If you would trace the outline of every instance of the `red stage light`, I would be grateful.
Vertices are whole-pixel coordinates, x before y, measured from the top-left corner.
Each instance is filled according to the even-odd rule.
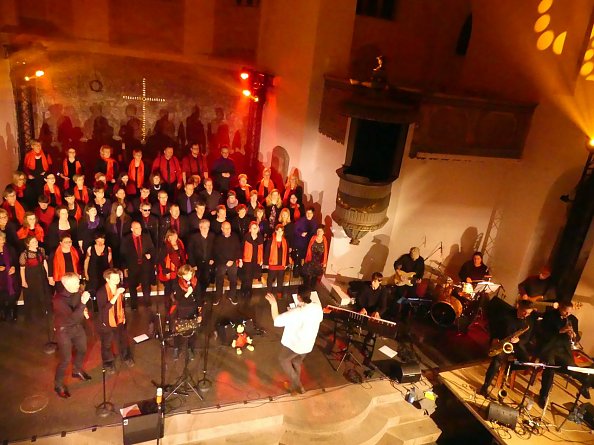
[[[242,92],[243,95],[247,97],[250,97],[251,95],[251,91],[247,89],[244,89]]]
[[[243,80],[247,80],[250,76],[250,74],[249,73],[244,71],[245,72],[241,72],[240,77]]]

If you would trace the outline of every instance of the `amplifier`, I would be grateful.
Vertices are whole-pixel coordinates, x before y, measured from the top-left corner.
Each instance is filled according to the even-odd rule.
[[[519,413],[516,409],[506,406],[491,402],[493,403],[489,404],[487,417],[489,421],[494,421],[504,425],[508,425],[511,429],[515,429]]]
[[[407,383],[413,383],[419,381],[421,378],[421,371],[419,363],[416,361],[401,362],[393,359],[372,361],[373,364],[385,375],[393,380],[397,380],[400,384]]]
[[[159,429],[159,415],[156,403],[154,399],[151,399],[136,403],[140,410],[141,414],[122,419],[123,433],[123,441],[124,445],[130,445],[143,442],[155,440],[164,436],[164,422],[162,422]]]

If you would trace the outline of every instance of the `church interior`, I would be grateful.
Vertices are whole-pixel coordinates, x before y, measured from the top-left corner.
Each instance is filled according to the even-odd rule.
[[[350,281],[371,281],[374,271],[393,277],[395,260],[416,246],[425,262],[423,289],[437,294],[450,277],[457,283],[460,267],[480,251],[497,298],[515,308],[519,283],[548,265],[560,301],[571,301],[579,324],[581,352],[594,356],[594,260],[591,256],[594,207],[594,0],[561,0],[301,0],[0,0],[0,157],[0,178],[3,188],[10,183],[35,139],[57,159],[73,146],[87,171],[93,170],[101,145],[119,146],[127,165],[137,147],[151,161],[169,140],[181,160],[199,127],[209,159],[216,159],[223,144],[254,187],[267,167],[275,184],[282,184],[296,171],[303,190],[303,208],[312,207],[329,243],[324,274],[316,287],[322,303],[338,306],[350,301]],[[77,387],[69,401],[54,400],[51,379],[57,359],[40,351],[47,329],[33,330],[19,320],[16,324],[0,323],[3,379],[11,384],[11,407],[0,414],[0,440],[52,443],[110,443],[123,432],[110,427],[76,435],[74,431],[121,424],[119,414],[98,421],[88,404],[102,401],[99,345],[89,349],[94,388]],[[497,435],[495,426],[475,412],[461,386],[480,386],[487,365],[488,331],[439,325],[430,307],[418,306],[405,326],[419,356],[426,358],[423,381],[442,386],[434,423],[417,427],[428,432],[416,442],[404,435],[337,438],[327,431],[324,443],[492,443],[521,443],[521,434]],[[222,421],[213,408],[239,402],[281,397],[282,387],[264,382],[281,380],[273,348],[280,340],[262,293],[248,312],[271,336],[256,337],[256,359],[235,357],[233,350],[213,349],[210,366],[217,370],[216,391],[171,409],[179,414],[209,407],[204,416],[221,430],[231,428],[242,443],[309,443],[304,429],[278,440],[282,425],[269,406],[262,435],[240,440],[241,422],[255,422],[256,411]],[[319,330],[318,347],[305,361],[306,389],[337,400],[298,399],[295,411],[314,412],[334,403],[352,406],[367,397],[340,395],[350,378],[331,369],[322,350],[331,343],[332,325],[327,319]],[[135,368],[107,388],[118,409],[127,402],[153,397],[160,370],[158,342],[134,345],[140,353]],[[198,430],[201,419],[166,414],[164,443],[225,443],[219,437],[178,432]],[[27,385],[50,398],[49,405],[30,415],[19,409]],[[370,382],[377,406],[392,397],[379,381]],[[148,314],[138,312],[128,331],[141,335],[148,322]],[[557,431],[530,439],[544,443],[560,439]],[[466,380],[454,370],[477,363]],[[569,439],[576,443],[592,443],[582,431]],[[219,308],[227,318],[238,316],[236,307]],[[172,374],[182,373],[182,363],[167,367]],[[385,412],[401,409],[395,398]],[[398,403],[411,390],[399,388]],[[438,379],[439,371],[453,373]]]

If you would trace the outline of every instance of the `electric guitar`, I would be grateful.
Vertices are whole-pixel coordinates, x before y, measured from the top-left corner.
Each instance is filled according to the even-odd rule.
[[[384,278],[382,281],[382,285],[411,286],[413,285],[413,278],[416,272],[405,272],[399,269],[397,269],[394,275],[388,278]]]

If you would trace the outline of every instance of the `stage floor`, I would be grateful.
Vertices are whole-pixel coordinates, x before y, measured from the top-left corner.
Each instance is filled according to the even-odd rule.
[[[88,350],[84,368],[93,377],[91,382],[81,382],[70,378],[68,369],[66,383],[72,395],[69,399],[58,399],[53,390],[53,377],[58,358],[55,354],[47,355],[41,350],[48,337],[45,326],[26,326],[23,320],[13,324],[0,323],[0,370],[3,390],[3,408],[0,412],[0,441],[30,440],[36,437],[77,430],[94,426],[121,423],[121,417],[117,414],[104,419],[96,416],[95,408],[102,400],[100,342],[91,323],[87,324]],[[287,393],[284,387],[285,377],[277,361],[282,329],[273,328],[269,305],[263,297],[264,290],[256,290],[250,303],[233,306],[226,297],[215,307],[209,325],[213,326],[225,319],[252,319],[266,333],[254,336],[255,352],[244,351],[239,357],[235,350],[211,336],[209,350],[207,376],[213,383],[211,391],[205,392],[203,402],[194,394],[187,397],[174,395],[167,402],[167,413],[184,411],[280,396]],[[107,398],[119,410],[124,404],[154,397],[155,388],[152,382],[160,382],[160,349],[158,340],[152,339],[132,346],[136,365],[131,368],[117,361],[117,374],[107,377]],[[348,363],[337,373],[333,369],[326,353],[333,324],[329,321],[323,321],[314,351],[305,359],[303,375],[306,390],[335,387],[349,383],[343,374],[355,365]],[[149,319],[149,310],[140,307],[136,312],[127,311],[130,337],[146,333]],[[169,347],[166,353],[166,383],[172,383],[183,373],[184,355],[174,362]],[[198,340],[199,351],[189,367],[193,377],[197,380],[202,376],[204,341],[202,334]],[[278,306],[288,305],[288,301],[284,300]]]
[[[482,385],[489,361],[485,361],[477,364],[439,373],[439,379],[486,428],[498,443],[511,445],[524,444],[529,440],[531,444],[575,443],[588,444],[594,444],[594,438],[590,429],[585,424],[577,424],[568,420],[559,431],[558,428],[569,414],[567,408],[571,409],[578,389],[561,376],[556,376],[550,396],[550,403],[540,427],[532,427],[526,424],[530,418],[539,422],[543,410],[534,403],[527,415],[519,415],[518,424],[514,430],[487,420],[487,411],[490,402],[496,402],[497,395],[493,389],[490,400],[476,394],[476,389]],[[529,375],[518,371],[514,391],[507,388],[508,395],[503,401],[507,406],[517,407],[522,398],[528,382]],[[536,383],[531,387],[528,395],[533,401],[540,388],[540,380],[538,377]],[[588,402],[581,397],[580,402]]]

